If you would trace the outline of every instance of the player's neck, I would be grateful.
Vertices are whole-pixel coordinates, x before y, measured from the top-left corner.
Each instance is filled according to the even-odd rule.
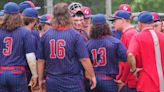
[[[122,31],[128,28],[128,27],[133,26],[129,23],[128,23],[123,26],[123,30]]]
[[[25,26],[26,28],[27,29],[30,31],[32,31],[32,27],[29,25]]]

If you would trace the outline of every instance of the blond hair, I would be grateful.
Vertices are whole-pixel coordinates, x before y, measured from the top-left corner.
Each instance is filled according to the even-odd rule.
[[[22,16],[18,13],[16,14],[4,14],[4,19],[1,27],[5,29],[10,32],[17,28],[21,26],[23,26],[23,21]]]

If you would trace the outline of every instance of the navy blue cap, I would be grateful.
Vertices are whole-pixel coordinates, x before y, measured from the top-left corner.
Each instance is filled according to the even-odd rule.
[[[23,16],[34,18],[38,18],[38,11],[32,8],[26,8],[22,13]]]
[[[154,22],[152,14],[149,12],[146,11],[141,13],[138,15],[138,20],[139,22],[147,24],[152,23]]]
[[[35,7],[34,3],[30,1],[23,1],[25,2],[21,2],[19,5],[21,13],[22,11],[23,13],[24,9],[29,8],[33,8],[37,10],[41,8],[39,7]]]
[[[0,16],[3,16],[4,14],[4,10],[1,10],[0,12]]]
[[[115,12],[113,16],[114,17],[107,19],[110,21],[114,21],[116,19],[124,19],[129,20],[131,15],[130,13],[124,10],[119,10]]]
[[[3,8],[4,8],[4,13],[13,14],[21,12],[19,11],[20,9],[18,5],[16,3],[12,2],[9,2],[5,4]]]
[[[93,15],[92,18],[92,23],[93,25],[102,24],[106,24],[107,22],[106,23],[106,18],[104,14],[95,14],[97,15]]]

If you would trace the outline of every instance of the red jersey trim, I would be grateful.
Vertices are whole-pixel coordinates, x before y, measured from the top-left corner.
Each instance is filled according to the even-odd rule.
[[[22,70],[25,70],[25,67],[23,66],[0,66],[0,69],[5,70],[12,70],[16,68],[18,68]]]
[[[56,27],[58,26],[54,26],[51,28],[58,30],[67,30],[71,28],[70,26],[60,26]]]

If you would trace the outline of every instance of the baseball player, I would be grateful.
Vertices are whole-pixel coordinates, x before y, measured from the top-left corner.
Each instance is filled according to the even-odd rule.
[[[68,11],[68,4],[64,3],[59,3],[54,6],[53,15],[54,16],[52,24],[53,28],[51,28],[45,33],[43,35],[41,39],[41,44],[40,51],[41,51],[38,63],[39,68],[38,66],[39,84],[41,89],[42,89],[43,81],[43,77],[44,67],[45,65],[46,77],[46,91],[49,92],[82,92],[84,91],[84,87],[81,73],[82,69],[82,65],[89,74],[91,83],[92,83],[91,88],[92,89],[96,87],[96,80],[95,76],[91,62],[89,58],[88,52],[83,39],[77,31],[73,29],[72,28],[70,19],[71,17]]]
[[[25,28],[29,30],[32,35],[32,36],[34,40],[34,44],[30,44],[33,45],[34,45],[36,50],[35,53],[37,57],[38,53],[37,50],[38,52],[39,38],[40,40],[38,32],[35,30],[34,29],[37,23],[38,14],[37,10],[36,10],[32,8],[27,8],[25,9],[24,10],[22,13],[23,18],[24,22]],[[27,69],[26,68],[27,72],[26,74],[27,76],[28,83],[30,83],[31,75],[32,77],[30,70],[28,66],[26,67]],[[31,87],[28,89],[31,90]],[[33,87],[32,89],[34,89]]]
[[[93,92],[117,92],[118,90],[117,85],[115,81],[117,75],[119,71],[118,64],[119,60],[126,61],[126,49],[124,45],[117,39],[111,36],[111,31],[109,30],[109,26],[104,15],[102,14],[97,14],[92,17],[92,22],[91,33],[90,35],[91,39],[87,42],[87,46],[94,69],[96,76],[97,81],[97,85]]]
[[[118,30],[122,32],[121,41],[126,47],[127,48],[128,48],[131,38],[137,33],[135,28],[130,22],[130,18],[131,14],[129,12],[122,10],[118,10],[120,11],[116,11],[113,17],[113,22],[114,20],[113,24],[116,30]],[[119,63],[123,65],[120,66],[124,68],[122,69],[121,67],[120,70],[120,74],[117,79],[118,81],[118,83],[120,88],[120,90],[122,86],[120,86],[124,83],[125,83],[125,87],[120,91],[122,92],[126,92],[124,91],[131,92],[136,92],[135,87],[136,89],[136,82],[137,82],[135,78],[131,72],[130,73],[130,68],[128,63],[127,62],[125,63]]]
[[[25,26],[32,34],[36,40],[36,45],[35,43],[36,50],[38,47],[38,43],[37,43],[39,40],[40,39],[39,34],[37,30],[35,30],[36,25],[38,20],[37,21],[38,17],[38,11],[32,8],[26,8],[22,13],[24,21]]]
[[[40,29],[39,30],[41,31],[40,36],[42,36],[50,27],[51,29],[52,19],[52,15],[48,14],[44,14],[46,15],[42,15],[39,19],[39,25]]]
[[[128,62],[130,63],[131,71],[138,79],[137,84],[137,92],[163,92],[164,90],[164,50],[164,46],[163,48],[164,41],[163,37],[164,37],[163,33],[154,30],[153,27],[153,18],[150,12],[143,12],[138,15],[138,27],[141,31],[141,32],[135,35],[132,39],[129,46],[128,51]]]
[[[68,6],[69,12],[72,18],[72,24],[73,28],[79,32],[85,41],[86,43],[89,39],[89,37],[86,31],[83,30],[84,26],[83,24],[84,22],[84,14],[82,8],[83,7],[80,3],[74,2],[72,3]]]
[[[163,31],[162,28],[162,22],[159,16],[156,12],[151,12],[152,16],[153,16],[154,24],[153,23],[154,30],[162,32]]]
[[[131,9],[130,5],[126,4],[121,4],[118,9],[119,10],[123,10],[127,12],[131,15]],[[112,35],[117,38],[120,39],[121,39],[122,33],[122,32],[117,29],[116,30],[113,26],[112,28],[111,32],[112,30]],[[114,20],[112,18],[108,18],[108,20],[113,22]],[[131,17],[130,18],[131,20]]]
[[[40,8],[41,7],[36,7],[34,3],[30,1],[24,1],[20,3],[19,4],[21,14],[26,8],[32,8],[36,10],[39,10]]]
[[[4,5],[4,20],[0,30],[0,92],[28,92],[28,86],[26,76],[25,67],[25,65],[26,67],[28,62],[28,64],[32,73],[32,80],[34,84],[31,86],[35,86],[37,82],[36,60],[35,53],[34,55],[35,49],[31,44],[34,44],[31,33],[25,28],[21,26],[23,26],[23,21],[19,11],[19,7],[16,3],[10,2],[8,2],[8,3]]]
[[[26,8],[32,8],[36,10],[39,10],[40,9],[40,7],[36,7],[35,4],[32,2],[31,1],[26,1],[19,3],[20,11],[22,13]],[[36,27],[38,25],[38,22],[35,23],[35,26],[34,25],[31,32],[37,40],[40,40],[40,37],[39,37],[39,32],[36,30]],[[33,10],[33,12],[35,12],[35,16],[37,16],[38,17],[38,11],[35,11]],[[32,16],[30,15],[31,11],[28,10],[30,12],[26,13],[27,15]],[[37,19],[36,17],[34,18]],[[37,12],[37,13],[36,12]],[[29,13],[29,14],[28,14]],[[37,15],[36,14],[37,14]]]
[[[83,29],[88,35],[88,37],[90,32],[91,26],[91,9],[90,8],[86,6],[82,6],[82,11],[84,16]]]
[[[36,10],[39,10],[40,8],[41,7],[36,7],[34,3],[30,1],[23,1],[25,2],[21,2],[19,5],[21,14],[26,8],[32,8]],[[37,30],[35,30],[36,28],[35,27],[39,24],[36,22],[34,27],[33,28],[32,32],[30,32],[34,35],[37,40],[39,40],[40,39],[39,34]],[[37,16],[38,17],[38,12],[33,10],[34,13],[35,11],[35,16]],[[30,12],[31,13],[32,12],[28,10],[29,12],[25,14],[27,14],[27,15],[31,16]],[[34,18],[37,19],[36,17]],[[28,13],[29,13],[30,14],[28,14]],[[36,14],[37,14],[37,15],[36,15]]]

